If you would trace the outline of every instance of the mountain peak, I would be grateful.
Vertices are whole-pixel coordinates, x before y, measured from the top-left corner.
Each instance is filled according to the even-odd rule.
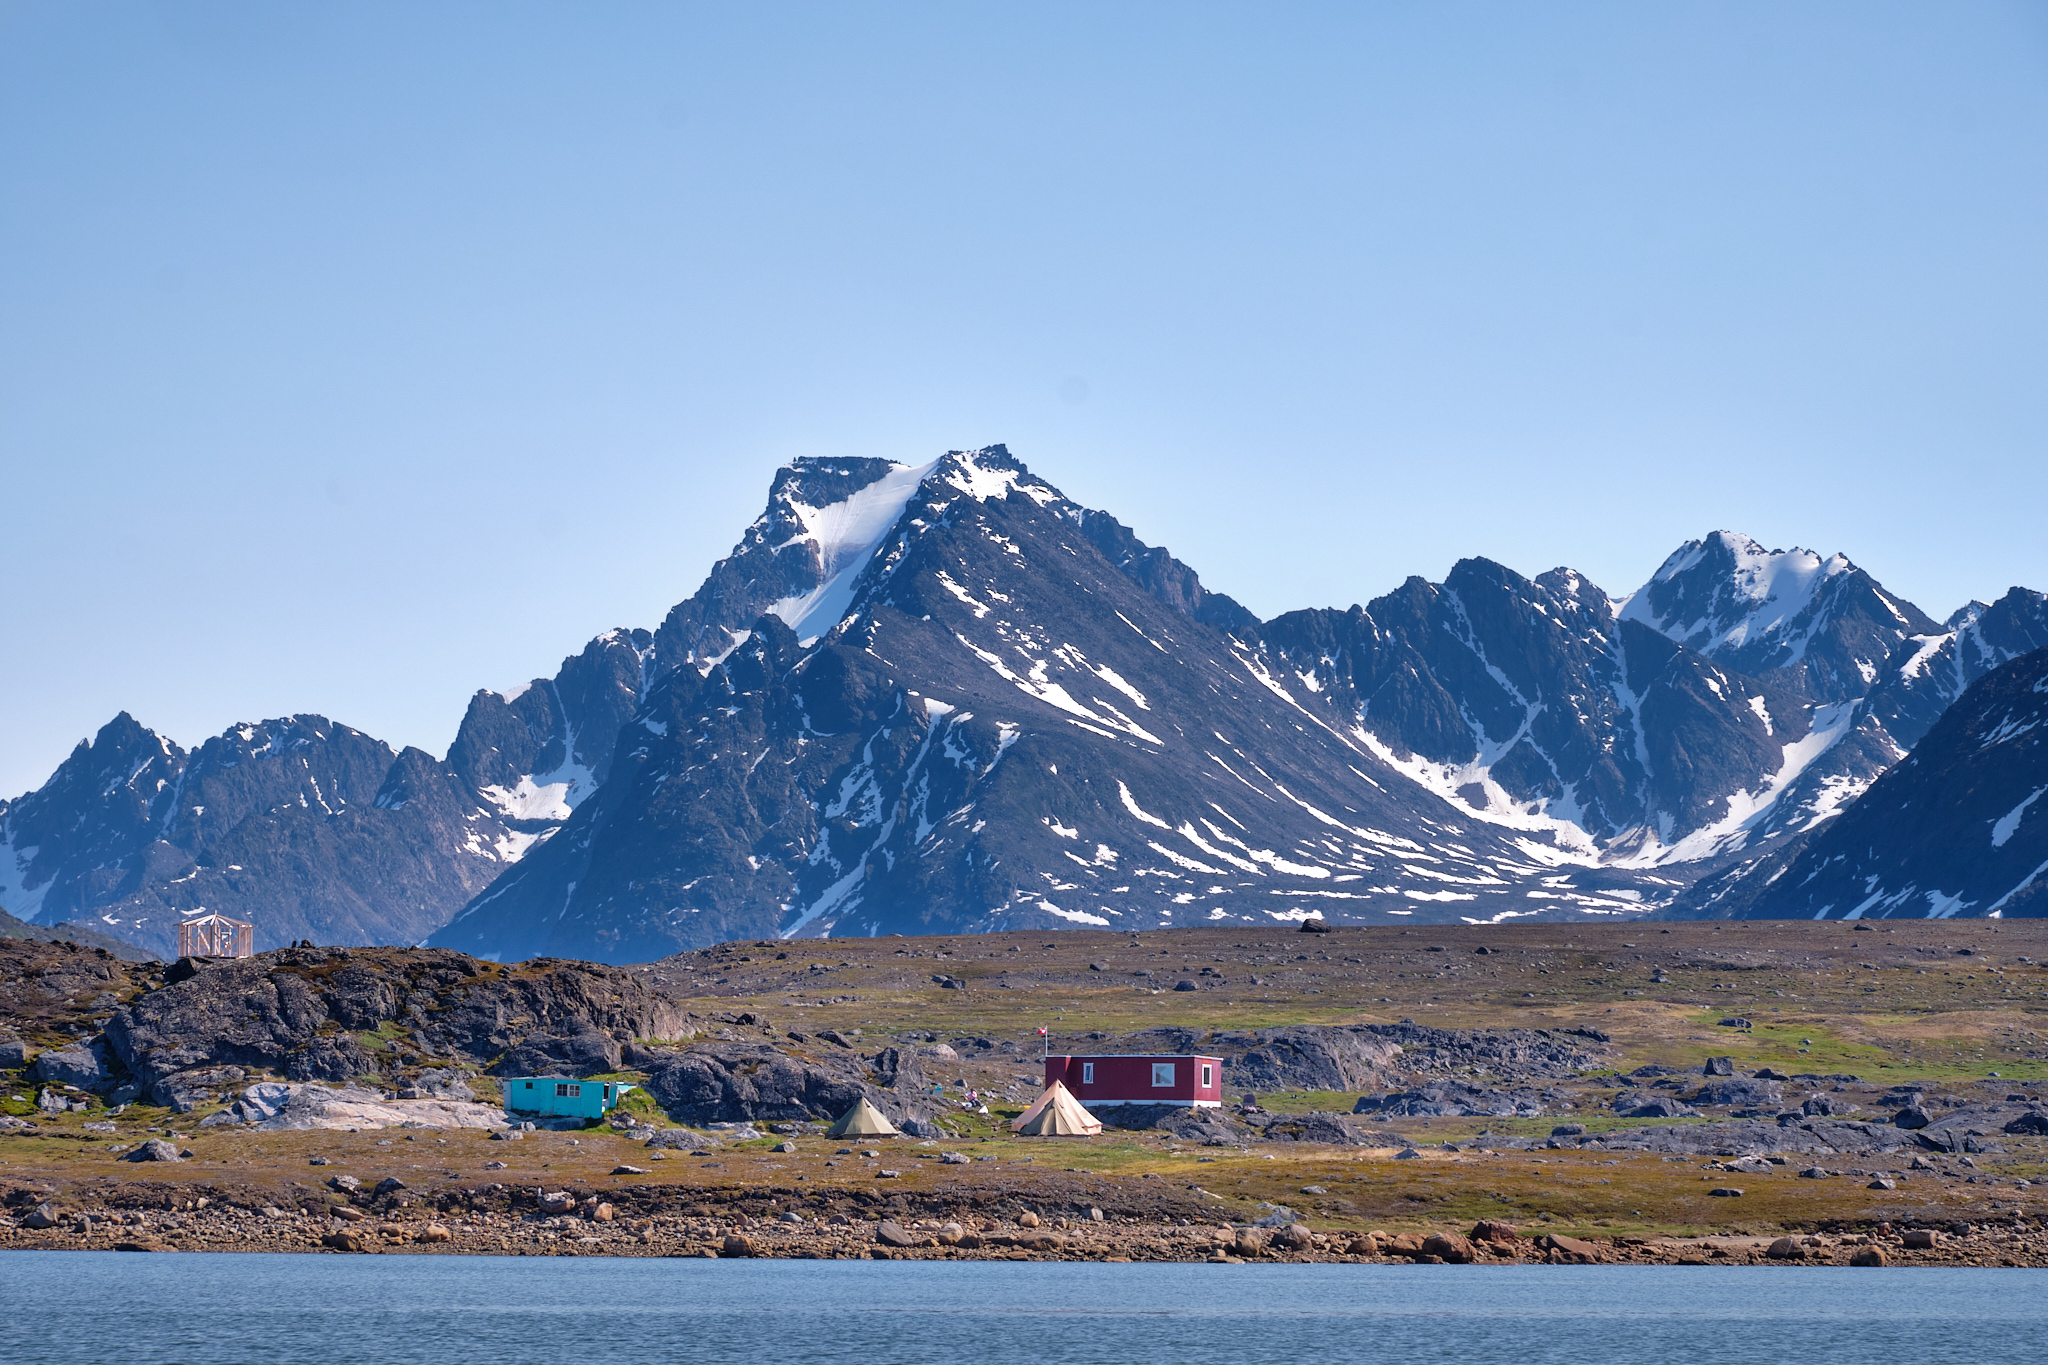
[[[1687,648],[1735,668],[1785,684],[1818,701],[1835,702],[1863,696],[1892,650],[1910,635],[1938,630],[1934,622],[1910,603],[1886,593],[1876,580],[1840,553],[1825,557],[1807,548],[1769,549],[1742,533],[1720,529],[1673,552],[1644,586],[1621,603],[1619,619],[1643,624]]]

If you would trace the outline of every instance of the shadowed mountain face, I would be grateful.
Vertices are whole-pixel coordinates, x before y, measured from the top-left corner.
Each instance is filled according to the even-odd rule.
[[[1286,693],[1254,649],[1188,614],[1189,605],[1229,618],[1235,604],[1202,591],[1193,573],[1094,520],[996,448],[948,456],[913,485],[825,637],[811,646],[777,614],[763,614],[707,673],[687,666],[665,672],[621,740],[609,783],[556,836],[434,938],[437,944],[515,957],[540,952],[628,959],[743,935],[800,935],[1290,919],[1527,913],[1535,889],[1558,911],[1640,909],[1633,887],[1602,888],[1612,874],[1560,875],[1548,844],[1464,819]],[[712,580],[731,593],[731,571]]]
[[[44,924],[77,919],[168,952],[176,920],[208,908],[257,922],[259,941],[434,942],[505,960],[542,952],[626,961],[737,937],[1301,919],[1373,922],[1542,916],[1748,913],[1766,885],[1987,673],[2048,641],[2048,597],[2019,587],[1937,625],[1841,556],[1767,550],[1729,531],[1683,545],[1638,592],[1617,600],[1567,568],[1528,578],[1483,558],[1460,561],[1440,585],[1415,578],[1363,607],[1295,611],[1265,623],[1107,514],[1080,508],[995,446],[915,466],[870,459],[803,459],[776,474],[765,512],[657,630],[612,629],[526,688],[474,694],[445,763],[310,715],[234,728],[189,755],[122,714],[40,789],[0,809],[0,905]]]
[[[177,921],[205,909],[255,922],[259,948],[305,938],[346,942],[418,941],[444,921],[516,855],[518,839],[440,762],[414,748],[395,754],[379,741],[318,716],[304,715],[231,728],[188,754],[122,714],[72,754],[46,786],[0,810],[0,905],[42,924],[82,922],[164,955],[174,952]]]
[[[1911,751],[1835,821],[1812,834],[1796,852],[1762,874],[1760,888],[1731,887],[1733,912],[1748,918],[1857,918],[2048,915],[2048,648],[2006,662],[1972,684]]]

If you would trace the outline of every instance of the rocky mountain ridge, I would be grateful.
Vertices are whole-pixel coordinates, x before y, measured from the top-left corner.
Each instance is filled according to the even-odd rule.
[[[997,446],[921,464],[806,458],[777,473],[765,512],[659,628],[604,631],[550,679],[473,697],[445,761],[307,715],[233,728],[189,754],[122,715],[71,756],[43,789],[0,807],[0,905],[42,923],[85,919],[165,953],[177,918],[204,907],[257,921],[262,941],[434,941],[503,957],[555,951],[626,961],[733,936],[1031,924],[1186,923],[1193,917],[1465,918],[1646,913],[1700,878],[1760,863],[1824,824],[1903,756],[1978,677],[2048,640],[2048,597],[2020,587],[1938,625],[1842,556],[1769,550],[1727,531],[1681,546],[1638,591],[1617,600],[1567,568],[1528,578],[1484,559],[1461,560],[1440,585],[1417,578],[1367,605],[1258,618],[1110,516],[1073,503]]]

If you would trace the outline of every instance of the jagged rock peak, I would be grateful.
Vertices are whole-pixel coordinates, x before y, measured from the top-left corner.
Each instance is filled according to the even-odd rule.
[[[1644,587],[1621,604],[1622,618],[1640,621],[1679,643],[1709,655],[1724,647],[1738,647],[1786,629],[1801,618],[1830,579],[1857,571],[1841,552],[1826,558],[1809,549],[1768,550],[1742,533],[1719,530],[1700,540],[1689,541],[1667,558]]]
[[[1826,558],[1808,549],[1768,550],[1747,536],[1723,530],[1682,546],[1619,608],[1620,619],[1646,625],[1689,649],[1822,702],[1848,701],[1866,694],[1894,649],[1912,635],[1937,632],[1940,628],[1914,605],[1885,591],[1877,581],[1840,553]]]

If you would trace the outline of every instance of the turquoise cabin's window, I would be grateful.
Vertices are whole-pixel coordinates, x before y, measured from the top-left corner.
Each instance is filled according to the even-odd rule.
[[[606,1084],[603,1088],[602,1096],[605,1101],[610,1101],[612,1097],[612,1085]]]
[[[524,1083],[524,1088],[528,1090],[533,1089],[533,1082],[529,1080]]]
[[[557,1083],[555,1093],[557,1097],[574,1098],[580,1097],[581,1088],[578,1084]]]

